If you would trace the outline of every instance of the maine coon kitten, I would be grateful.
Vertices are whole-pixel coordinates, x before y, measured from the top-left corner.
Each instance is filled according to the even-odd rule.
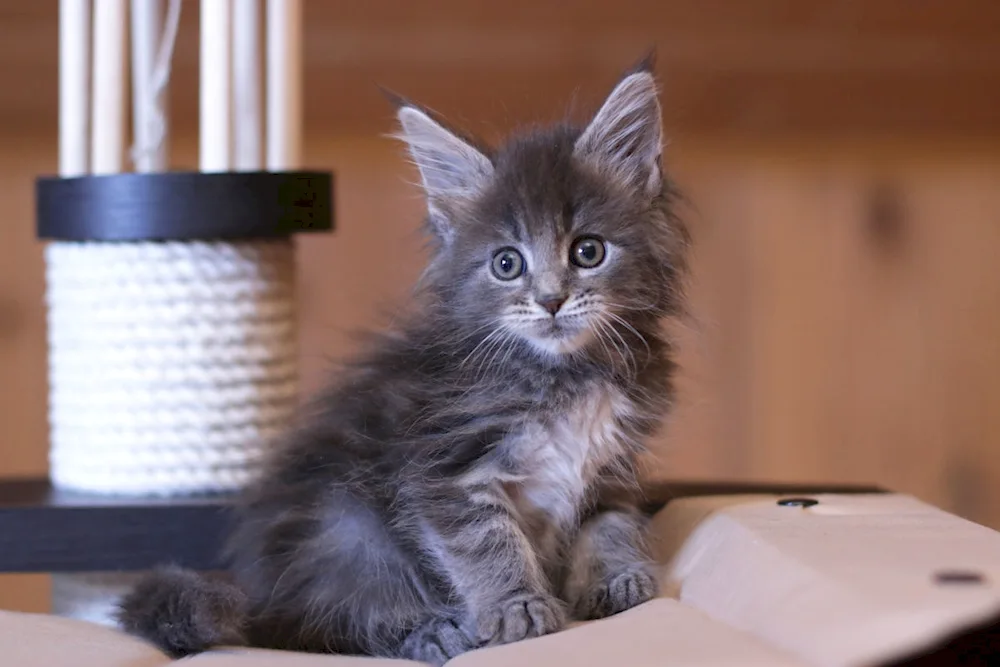
[[[425,110],[403,101],[398,109],[401,134],[423,178],[435,246],[410,317],[372,345],[327,394],[317,397],[240,505],[229,553],[233,584],[171,567],[151,575],[121,602],[121,625],[177,656],[224,644],[411,658],[438,664],[468,650],[556,632],[571,618],[599,619],[650,600],[657,588],[643,539],[644,521],[632,500],[636,486],[636,456],[661,419],[670,399],[671,349],[659,330],[663,319],[678,312],[687,233],[671,211],[672,189],[661,170],[661,122],[656,83],[647,63],[624,75],[586,128],[563,125],[523,132],[492,151],[456,134]]]

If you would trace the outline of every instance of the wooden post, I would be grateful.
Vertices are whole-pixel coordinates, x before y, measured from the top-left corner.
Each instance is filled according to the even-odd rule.
[[[94,37],[92,127],[92,144],[91,171],[95,174],[108,174],[122,172],[124,136],[124,85],[126,10],[125,0],[94,0]]]
[[[168,160],[166,122],[161,129],[157,125],[158,121],[155,117],[157,103],[154,78],[159,42],[163,24],[163,0],[131,0],[131,23],[133,119],[133,133],[135,146],[139,149],[135,156],[135,170],[141,172],[163,171],[167,168]],[[166,104],[165,89],[161,94],[160,103]]]
[[[59,173],[65,177],[80,176],[88,172],[88,126],[90,39],[90,0],[60,0],[59,18]]]
[[[200,117],[199,130],[200,154],[199,167],[202,172],[216,172],[229,171],[230,165],[230,0],[201,0],[200,51]]]
[[[262,165],[261,55],[260,22],[260,3],[256,0],[236,0],[233,9],[233,101],[234,169],[241,171],[258,171]]]
[[[301,0],[267,0],[267,67],[267,168],[271,171],[287,170],[298,167],[301,160],[302,64],[301,52],[302,32],[302,9]]]

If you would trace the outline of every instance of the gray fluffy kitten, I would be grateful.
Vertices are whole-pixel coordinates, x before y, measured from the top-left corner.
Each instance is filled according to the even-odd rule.
[[[678,313],[687,235],[671,211],[673,190],[661,170],[661,123],[656,84],[648,61],[623,77],[585,129],[562,125],[521,133],[493,151],[459,136],[423,109],[402,100],[398,109],[401,134],[423,178],[435,251],[418,289],[415,313],[372,345],[302,417],[238,507],[238,523],[230,547],[232,583],[170,567],[152,574],[121,602],[121,626],[178,656],[225,644],[409,658],[439,664],[468,650],[552,633],[572,619],[596,619],[620,612],[653,598],[657,587],[643,538],[644,520],[636,505],[636,457],[661,420],[671,397],[672,352],[660,329],[664,318]]]

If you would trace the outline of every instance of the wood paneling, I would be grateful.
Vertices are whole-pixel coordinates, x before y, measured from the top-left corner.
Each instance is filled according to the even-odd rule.
[[[47,455],[46,402],[47,383],[45,360],[46,340],[43,293],[44,273],[41,247],[34,241],[33,204],[33,179],[35,174],[54,170],[56,154],[52,140],[18,141],[9,131],[0,133],[0,210],[4,211],[0,224],[0,477],[35,475],[45,472]],[[48,610],[50,579],[45,575],[6,575],[0,575],[0,607],[39,612]]]
[[[47,381],[45,362],[46,341],[42,247],[34,240],[33,181],[35,174],[54,170],[55,154],[53,141],[26,141],[4,134],[0,142],[0,210],[4,211],[0,225],[0,425],[0,475],[33,475],[45,469],[46,449],[33,443],[46,440],[45,424]]]
[[[722,384],[698,388],[723,406],[715,414],[732,428],[726,441],[714,445],[738,462],[740,478],[876,483],[915,494],[980,521],[1000,527],[1000,457],[1000,421],[996,409],[1000,395],[1000,157],[976,152],[904,151],[881,155],[823,154],[822,146],[811,152],[798,150],[739,159],[741,207],[730,209],[701,242],[712,245],[740,244],[736,260],[698,267],[699,278],[728,286],[730,298],[718,313],[738,328],[726,336],[704,337]],[[889,182],[899,200],[900,216],[894,232],[879,232],[872,213],[872,192]],[[670,474],[687,464],[682,449],[696,444],[686,440],[670,443],[665,468]],[[719,461],[713,469],[723,475],[727,464]]]
[[[1000,7],[996,0],[838,0],[634,0],[604,1],[470,0],[305,0],[306,126],[312,134],[380,132],[390,113],[375,84],[383,83],[487,132],[516,121],[546,120],[563,111],[572,95],[579,93],[577,110],[594,101],[621,70],[655,44],[668,100],[668,123],[675,133],[797,134],[912,133],[998,134],[995,110],[1000,106]],[[55,129],[57,41],[56,0],[0,0],[0,124]],[[174,123],[182,135],[196,124],[198,3],[186,0],[175,60],[172,99]]]

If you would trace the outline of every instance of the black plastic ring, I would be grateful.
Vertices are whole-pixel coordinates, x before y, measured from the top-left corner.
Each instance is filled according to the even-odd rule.
[[[792,507],[807,508],[819,504],[819,501],[812,498],[800,497],[791,497],[778,500],[777,505],[784,507]]]
[[[37,234],[40,239],[71,241],[146,241],[278,238],[301,232],[322,232],[333,230],[333,176],[331,172],[291,171],[287,172],[233,172],[213,173],[191,172],[133,173],[66,178],[44,177],[36,180],[36,212]]]

